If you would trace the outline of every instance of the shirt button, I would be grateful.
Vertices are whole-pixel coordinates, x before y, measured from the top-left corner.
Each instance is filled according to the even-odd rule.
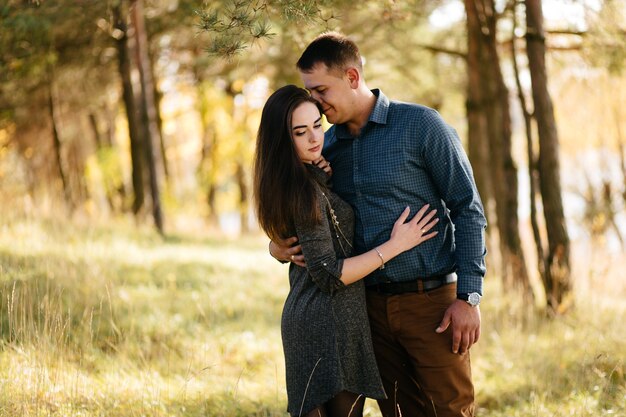
[[[323,266],[327,266],[327,263],[325,262],[324,261]]]

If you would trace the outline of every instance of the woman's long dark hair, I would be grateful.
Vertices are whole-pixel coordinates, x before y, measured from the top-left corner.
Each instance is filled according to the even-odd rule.
[[[292,116],[295,109],[303,103],[310,102],[320,108],[317,102],[305,90],[294,85],[287,85],[274,92],[265,103],[257,136],[254,170],[254,186],[255,206],[260,226],[271,239],[283,239],[295,235],[294,222],[296,217],[306,222],[319,222],[320,215],[313,181],[299,157],[292,140]]]

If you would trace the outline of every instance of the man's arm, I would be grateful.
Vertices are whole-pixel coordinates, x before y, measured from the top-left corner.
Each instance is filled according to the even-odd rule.
[[[450,211],[450,217],[454,224],[455,252],[458,279],[457,286],[457,294],[465,294],[476,292],[482,295],[483,278],[486,270],[484,260],[486,254],[484,232],[486,221],[483,208],[474,180],[471,166],[456,132],[442,120],[436,112],[432,111],[424,115],[426,131],[425,150],[428,154],[429,171],[441,197]],[[452,324],[452,352],[464,354],[479,338],[481,321],[479,307],[469,305],[466,301],[456,300],[447,310],[436,332],[442,333]]]

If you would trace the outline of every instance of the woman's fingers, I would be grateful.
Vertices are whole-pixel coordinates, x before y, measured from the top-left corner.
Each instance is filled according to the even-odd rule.
[[[409,215],[410,211],[410,209],[408,205],[403,211],[395,223],[397,225],[405,223],[405,222]]]
[[[332,169],[329,162],[322,157],[321,156],[318,160],[314,160],[313,163],[325,171],[328,175],[332,175]]]
[[[417,226],[423,229],[427,226],[436,213],[436,209],[433,209],[421,219],[417,222]]]
[[[423,231],[421,232],[426,232],[432,229],[439,221],[439,219],[438,218],[434,218],[429,222],[424,225],[418,224],[418,227]]]
[[[430,239],[434,237],[438,234],[438,231],[435,231],[428,234],[422,235],[420,238],[421,242],[423,242]]]
[[[327,164],[327,162],[323,156],[319,156],[321,157],[316,160],[313,160],[313,163],[318,166]]]
[[[431,205],[427,204],[423,206],[420,209],[414,216],[411,220],[413,222],[417,224],[422,218],[430,206]]]

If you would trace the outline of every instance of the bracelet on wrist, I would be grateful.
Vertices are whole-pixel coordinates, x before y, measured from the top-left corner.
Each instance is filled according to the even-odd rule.
[[[381,270],[385,268],[385,262],[384,258],[382,254],[376,246],[374,249],[376,252],[381,261],[381,266],[378,268]]]

